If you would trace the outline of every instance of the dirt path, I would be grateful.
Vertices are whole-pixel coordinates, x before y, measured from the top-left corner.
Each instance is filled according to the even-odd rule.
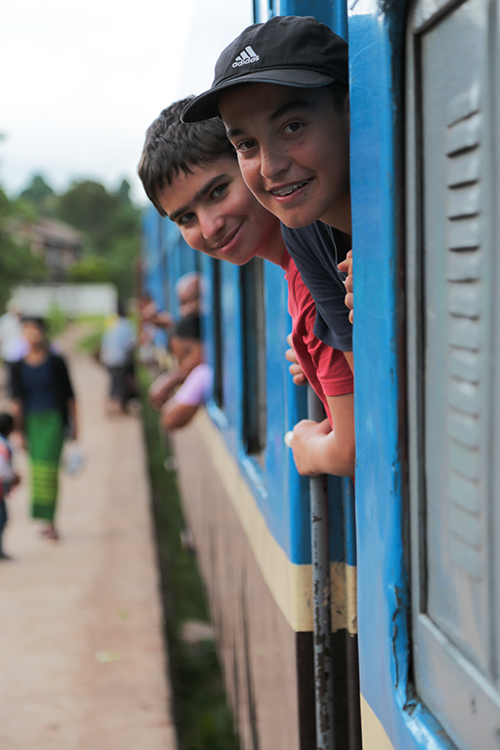
[[[5,535],[5,549],[16,559],[0,563],[0,749],[23,748],[31,750],[175,750],[175,740],[169,710],[169,689],[165,677],[165,653],[162,639],[158,584],[152,536],[144,452],[140,419],[132,417],[105,418],[102,410],[107,383],[106,373],[88,357],[74,351],[75,330],[66,335],[63,345],[67,353],[79,404],[82,447],[87,461],[85,470],[76,479],[63,475],[58,520],[63,540],[58,545],[39,539],[37,524],[29,519],[26,485],[9,500],[10,523]],[[18,467],[27,476],[23,456],[17,455]]]

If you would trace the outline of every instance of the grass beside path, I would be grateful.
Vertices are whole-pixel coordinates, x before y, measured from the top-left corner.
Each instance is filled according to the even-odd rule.
[[[238,750],[239,745],[234,733],[232,714],[227,704],[214,641],[207,640],[192,644],[182,640],[180,636],[183,623],[190,620],[209,621],[204,585],[197,567],[196,557],[181,547],[180,535],[184,522],[175,472],[166,470],[164,464],[168,453],[159,429],[158,413],[152,409],[147,399],[147,388],[150,382],[149,374],[145,368],[140,368],[139,374],[152,494],[152,500],[157,542],[158,559],[160,566],[165,632],[168,651],[173,700],[173,710],[178,736],[179,750]]]
[[[104,330],[105,316],[82,316],[75,321],[82,327],[82,336],[78,343],[78,349],[83,352],[95,356],[99,350],[102,337]]]

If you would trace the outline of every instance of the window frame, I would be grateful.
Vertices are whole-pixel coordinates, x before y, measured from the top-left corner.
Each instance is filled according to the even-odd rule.
[[[241,331],[242,383],[242,440],[245,453],[263,466],[267,439],[267,383],[266,324],[264,263],[262,258],[256,257],[240,268],[240,309]],[[252,373],[256,373],[258,377],[252,377]]]

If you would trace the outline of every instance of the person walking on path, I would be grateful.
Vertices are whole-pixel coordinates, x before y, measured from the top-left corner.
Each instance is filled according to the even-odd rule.
[[[16,426],[24,437],[31,467],[31,514],[33,518],[43,521],[42,535],[49,539],[57,540],[59,536],[55,523],[55,518],[58,496],[58,482],[59,466],[65,434],[73,439],[77,437],[76,404],[74,392],[64,358],[50,351],[44,321],[39,318],[25,318],[23,322],[23,334],[29,345],[29,351],[23,359],[11,365],[11,393]]]
[[[117,313],[106,327],[101,344],[100,359],[102,364],[107,367],[110,378],[110,382],[107,409],[108,413],[126,412],[127,403],[137,395],[134,385],[134,363],[133,356],[136,340],[134,329],[132,323],[127,317],[124,305],[120,302],[117,307]]]

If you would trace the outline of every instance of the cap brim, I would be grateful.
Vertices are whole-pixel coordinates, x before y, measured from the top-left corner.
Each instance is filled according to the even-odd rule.
[[[303,88],[312,87],[320,87],[332,83],[336,80],[334,76],[329,76],[310,70],[290,68],[284,69],[260,70],[233,78],[205,92],[192,100],[182,112],[181,120],[186,123],[202,121],[219,115],[218,103],[222,95],[230,88],[247,83],[268,83]]]

